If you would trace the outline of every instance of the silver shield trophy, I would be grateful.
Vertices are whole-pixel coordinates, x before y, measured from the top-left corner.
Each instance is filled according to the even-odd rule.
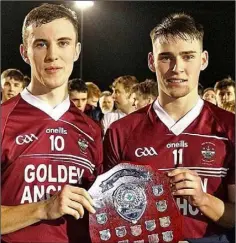
[[[159,243],[170,242],[175,243],[182,239],[182,218],[173,198],[171,194],[168,180],[166,176],[158,171],[154,171],[148,166],[141,166],[128,163],[123,163],[116,166],[107,172],[97,177],[96,181],[90,189],[89,192],[92,197],[95,204],[96,213],[89,215],[90,234],[92,243],[99,243],[106,242],[110,243],[119,242],[161,242]]]

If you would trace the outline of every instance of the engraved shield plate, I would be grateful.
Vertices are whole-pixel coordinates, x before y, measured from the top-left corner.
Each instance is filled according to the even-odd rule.
[[[119,215],[126,220],[127,220],[135,224],[140,219],[144,212],[145,211],[147,202],[146,195],[143,188],[137,184],[122,184],[114,191],[113,196],[112,194],[114,206]]]
[[[130,227],[131,233],[133,236],[137,236],[141,235],[142,231],[141,225],[134,225],[136,226],[132,226]]]
[[[98,176],[92,187],[90,188],[89,192],[95,204],[96,214],[89,214],[89,222],[90,234],[92,243],[137,242],[154,243],[158,242],[161,243],[170,242],[174,243],[182,240],[182,218],[171,193],[168,179],[162,172],[154,171],[150,167],[137,165],[129,163],[123,163],[116,166],[107,172]]]

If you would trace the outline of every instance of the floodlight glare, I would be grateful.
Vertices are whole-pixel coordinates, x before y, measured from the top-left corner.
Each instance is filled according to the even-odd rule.
[[[95,4],[94,3],[93,1],[77,1],[75,2],[76,6],[82,10],[86,9],[87,8],[91,7]]]

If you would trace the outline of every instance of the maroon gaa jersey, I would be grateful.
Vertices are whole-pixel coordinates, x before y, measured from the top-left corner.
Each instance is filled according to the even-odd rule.
[[[159,104],[157,100],[152,104],[127,116],[112,124],[105,135],[104,144],[104,165],[105,171],[111,168],[115,165],[124,161],[133,161],[137,164],[143,165],[147,164],[158,170],[165,172],[178,167],[183,167],[197,172],[201,178],[203,191],[219,198],[226,202],[227,198],[227,184],[235,184],[234,139],[234,114],[225,111],[209,103],[199,99],[195,107],[182,118],[176,122],[167,114]],[[190,205],[187,200],[180,197],[176,197],[176,202],[183,217],[183,235],[187,238],[198,238],[215,233],[219,233],[223,229],[211,221],[200,212],[198,208]]]
[[[67,99],[53,109],[47,104],[32,95],[25,89],[20,95],[7,101],[2,106],[1,126],[2,136],[1,179],[1,197],[2,205],[11,206],[36,202],[46,199],[58,191],[60,191],[65,184],[86,188],[95,180],[96,174],[101,172],[102,154],[102,146],[101,129],[89,118],[81,112]],[[2,239],[6,242],[34,242],[43,242],[47,243],[52,242],[90,242],[88,223],[88,215],[85,215],[83,219],[76,220],[71,215],[66,215],[56,220],[49,220],[41,221],[25,228],[9,234],[2,235]]]

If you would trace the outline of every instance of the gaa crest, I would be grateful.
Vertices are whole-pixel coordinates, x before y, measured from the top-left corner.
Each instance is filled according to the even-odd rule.
[[[113,196],[113,202],[116,210],[121,217],[135,224],[142,216],[146,208],[147,201],[146,196],[146,195],[143,188],[137,184],[132,183],[130,184],[123,184],[121,185],[114,191]]]
[[[155,220],[148,220],[150,221],[145,221],[147,231],[148,230],[149,231],[153,231],[156,227],[156,225]]]
[[[167,203],[166,200],[159,200],[161,201],[157,201],[156,204],[157,209],[159,212],[163,212],[166,211],[167,207]]]
[[[85,153],[87,148],[88,148],[88,141],[85,139],[79,139],[78,142],[78,144],[80,148],[81,152]]]
[[[109,240],[111,236],[110,230],[108,229],[104,230],[103,230],[99,232],[100,234],[100,238],[105,241]]]
[[[170,221],[170,217],[168,216],[166,217],[159,218],[161,228],[162,227],[168,227],[169,226],[171,222]]]
[[[163,239],[165,242],[171,242],[173,239],[173,232],[171,231],[167,231],[162,233]]]
[[[152,190],[154,195],[156,196],[160,196],[164,193],[163,186],[164,185],[154,185],[156,186],[152,186]]]
[[[131,231],[131,234],[134,236],[139,236],[142,232],[141,225],[134,225],[136,226],[132,226],[130,227]]]
[[[96,215],[97,221],[99,224],[105,224],[107,221],[107,214],[105,213],[101,213]]]
[[[151,234],[153,235],[148,235],[148,242],[151,243],[158,243],[159,241],[159,239],[158,234]]]
[[[203,161],[208,162],[212,162],[214,159],[216,153],[215,148],[215,144],[214,144],[210,142],[204,142],[206,143],[202,143],[201,153],[203,157]]]
[[[119,237],[124,237],[127,233],[126,228],[125,230],[125,226],[123,226],[115,228],[116,235]]]

